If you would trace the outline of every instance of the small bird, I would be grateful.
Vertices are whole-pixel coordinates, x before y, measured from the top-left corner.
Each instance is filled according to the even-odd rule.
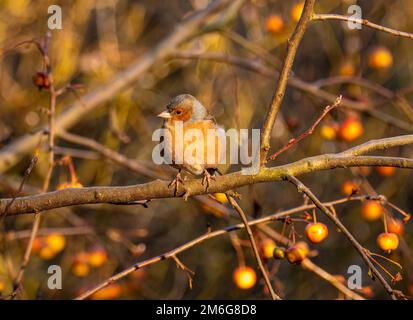
[[[175,194],[177,193],[179,183],[185,184],[181,177],[181,171],[184,170],[196,176],[203,174],[202,184],[208,189],[211,182],[210,179],[215,180],[215,173],[219,172],[217,166],[220,158],[224,151],[220,142],[218,130],[220,128],[217,124],[213,116],[211,116],[206,108],[193,96],[189,94],[181,94],[171,99],[165,110],[157,116],[164,119],[163,128],[169,131],[171,135],[171,139],[165,139],[164,157],[172,160],[171,165],[179,170],[174,180],[170,183],[170,187],[175,185]],[[197,136],[193,136],[191,140],[183,138],[192,129],[198,129],[201,135]],[[178,125],[182,126],[183,137],[180,139],[176,139],[175,134],[177,132]],[[214,140],[207,139],[208,133],[214,132],[215,136]],[[197,148],[204,152],[186,154]],[[182,149],[182,153],[177,151]]]

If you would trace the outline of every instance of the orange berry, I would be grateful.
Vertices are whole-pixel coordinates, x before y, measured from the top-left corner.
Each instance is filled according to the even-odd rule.
[[[122,288],[119,284],[115,283],[113,283],[103,288],[91,295],[91,299],[94,300],[109,300],[118,298],[121,294],[122,292]]]
[[[2,280],[0,280],[0,293],[4,292],[5,291],[7,286],[6,287],[6,282]]]
[[[286,251],[287,259],[290,263],[294,264],[298,264],[302,262],[307,256],[309,252],[309,249],[307,243],[303,242],[299,242],[289,247]]]
[[[46,90],[50,88],[50,82],[48,77],[45,73],[41,72],[37,72],[33,77],[32,79],[35,86],[37,86],[39,90],[46,89]]]
[[[280,32],[283,28],[284,27],[284,23],[282,17],[279,15],[274,14],[274,15],[269,16],[266,21],[266,28],[268,32],[275,33],[275,34]]]
[[[83,185],[80,183],[76,181],[74,182],[66,182],[62,183],[57,186],[57,190],[61,190],[69,188],[83,188]]]
[[[368,176],[370,174],[371,168],[369,167],[364,166],[362,167],[357,168],[360,170],[358,170],[360,174],[364,176]]]
[[[374,295],[373,289],[369,286],[366,286],[359,289],[359,292],[365,296],[370,298],[371,297]]]
[[[309,241],[315,244],[317,244],[323,241],[328,235],[328,229],[326,225],[322,223],[309,223],[306,228],[306,235]]]
[[[254,270],[250,267],[244,266],[246,267],[239,267],[234,271],[233,276],[233,280],[237,287],[241,289],[249,289],[253,287],[255,285],[256,281],[256,274]]]
[[[39,238],[35,238],[32,245],[32,252],[34,253],[38,253],[41,249],[43,246],[44,245],[42,240]]]
[[[337,134],[337,130],[334,126],[327,124],[325,124],[321,126],[320,132],[322,137],[327,140],[333,140],[336,138]]]
[[[95,268],[98,268],[102,266],[107,260],[107,256],[105,251],[101,249],[97,249],[97,250],[90,252],[88,256],[88,261],[89,265]]]
[[[363,203],[361,210],[361,217],[367,221],[374,221],[378,219],[382,216],[384,210],[383,206],[377,201],[369,200]]]
[[[339,74],[342,76],[352,76],[355,74],[355,70],[354,66],[352,62],[348,60],[345,60],[345,61],[341,63],[339,70]]]
[[[292,6],[290,14],[293,21],[298,22],[301,16],[304,6],[304,2],[299,2]]]
[[[53,258],[56,254],[51,248],[46,246],[46,247],[41,248],[39,254],[40,257],[45,260],[49,260]]]
[[[345,180],[341,186],[341,191],[344,195],[349,196],[355,193],[359,189],[358,185],[354,182],[350,180]]]
[[[392,66],[393,62],[393,58],[392,54],[388,48],[381,46],[377,47],[371,51],[368,57],[368,64],[370,68],[378,70],[383,70],[388,68]]]
[[[227,195],[226,197],[225,193],[215,193],[214,196],[216,200],[222,203],[226,203],[228,202]]]
[[[395,250],[398,248],[399,244],[399,240],[397,234],[391,233],[381,233],[377,238],[377,243],[380,249],[384,251],[388,251]]]
[[[263,256],[268,259],[272,258],[273,256],[273,252],[276,247],[276,245],[274,241],[270,239],[265,239],[262,244],[262,248]]]
[[[62,234],[51,234],[45,237],[44,242],[47,247],[51,249],[54,253],[58,253],[64,249],[66,241],[65,240],[64,236],[60,235]]]
[[[393,233],[398,235],[402,235],[404,232],[404,223],[398,219],[390,218],[387,222],[387,226],[388,232]]]
[[[362,135],[364,130],[362,124],[358,119],[354,118],[347,118],[347,119],[343,121],[339,128],[338,133],[339,136],[342,140],[350,142],[358,138]]]
[[[379,174],[383,176],[390,176],[394,174],[396,170],[396,168],[395,167],[381,166],[379,167],[375,167],[375,171]]]
[[[75,261],[72,267],[72,272],[75,276],[80,277],[86,277],[89,273],[90,269],[87,263],[80,261]]]

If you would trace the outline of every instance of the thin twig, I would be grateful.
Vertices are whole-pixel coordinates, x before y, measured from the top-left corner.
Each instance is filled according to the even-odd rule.
[[[238,213],[245,227],[255,257],[259,268],[261,272],[269,292],[273,300],[280,300],[281,298],[277,295],[272,287],[271,282],[268,275],[262,262],[256,242],[254,236],[250,227],[246,216],[243,210],[238,204],[231,196],[227,195],[228,200],[232,206]]]
[[[284,96],[288,80],[297,50],[312,15],[315,2],[315,0],[306,0],[304,6],[303,11],[291,38],[289,39],[288,44],[286,57],[285,57],[278,81],[278,83],[273,96],[271,104],[268,110],[262,130],[261,137],[260,160],[261,165],[266,164],[267,155],[270,149],[270,142],[271,134],[276,118],[281,106]]]
[[[335,14],[313,14],[311,18],[312,21],[322,20],[320,21],[329,20],[338,20],[352,22],[366,26],[395,36],[403,37],[413,39],[413,34],[411,33],[406,32],[386,27],[373,23],[366,19],[362,19]]]
[[[38,160],[38,156],[33,156],[28,166],[24,173],[23,178],[16,192],[15,191],[15,195],[6,206],[0,215],[0,225],[7,214],[9,208],[13,203],[18,196],[22,194],[21,193],[26,182],[32,171]]]
[[[306,130],[306,131],[296,138],[291,139],[287,144],[274,154],[269,157],[268,160],[273,160],[282,153],[289,149],[296,144],[308,136],[312,134],[315,129],[322,120],[330,111],[339,106],[340,103],[342,99],[342,96],[340,95],[333,104],[330,105],[325,107],[319,116],[309,129]]]

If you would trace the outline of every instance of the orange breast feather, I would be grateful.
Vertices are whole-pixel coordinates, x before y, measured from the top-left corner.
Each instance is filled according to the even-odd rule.
[[[183,125],[183,129],[184,137],[178,140],[175,136],[175,125],[171,125],[167,126],[171,133],[172,137],[171,144],[168,148],[172,155],[172,159],[175,163],[180,157],[176,151],[179,149],[177,147],[179,143],[183,143],[183,152],[184,158],[181,162],[185,165],[188,161],[187,156],[190,155],[199,166],[206,168],[216,167],[223,152],[221,144],[218,136],[214,137],[208,138],[208,130],[214,130],[210,132],[216,133],[218,128],[214,122],[210,120],[204,120],[200,121],[196,121],[185,123]],[[190,134],[192,129],[199,130],[197,134],[194,135]]]

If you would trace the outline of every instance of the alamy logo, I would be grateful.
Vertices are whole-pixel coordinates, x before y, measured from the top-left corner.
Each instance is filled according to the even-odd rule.
[[[52,15],[48,18],[48,27],[50,30],[61,29],[62,29],[62,10],[60,6],[58,5],[50,5],[48,8],[48,13]]]
[[[348,14],[352,15],[350,17],[350,18],[357,19],[361,19],[362,17],[362,10],[360,6],[356,5],[350,5],[348,8]],[[358,29],[358,30],[362,29],[362,24],[358,22],[354,21],[347,21],[347,25],[349,29],[353,30]]]
[[[362,270],[360,266],[356,265],[350,265],[348,268],[347,273],[351,275],[349,277],[347,280],[347,287],[352,290],[357,289],[361,289],[362,287]]]
[[[50,276],[49,277],[47,283],[48,288],[52,290],[58,290],[62,289],[62,271],[60,266],[56,265],[50,265],[48,268],[47,273],[52,275]]]

